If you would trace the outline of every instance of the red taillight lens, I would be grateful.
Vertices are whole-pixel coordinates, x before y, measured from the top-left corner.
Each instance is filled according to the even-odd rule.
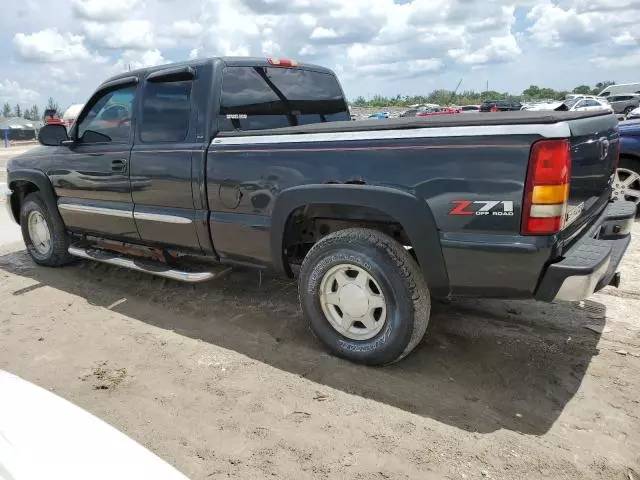
[[[569,192],[570,171],[571,167],[570,146],[568,139],[555,139],[551,140],[541,140],[533,144],[530,155],[528,171],[524,195],[521,230],[523,235],[538,235],[553,234],[559,232],[564,226],[566,208]]]
[[[533,177],[534,185],[560,185],[568,183],[570,172],[570,152],[568,140],[545,140],[534,143],[532,148],[530,158],[530,162],[534,162]]]

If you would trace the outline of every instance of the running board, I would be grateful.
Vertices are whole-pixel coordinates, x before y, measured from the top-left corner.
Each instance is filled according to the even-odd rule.
[[[127,258],[104,250],[96,249],[90,249],[71,246],[68,250],[69,254],[78,257],[105,263],[145,273],[188,283],[198,283],[219,278],[226,275],[231,272],[232,267],[223,265],[216,271],[209,271],[191,272],[174,269],[161,263],[144,260]]]

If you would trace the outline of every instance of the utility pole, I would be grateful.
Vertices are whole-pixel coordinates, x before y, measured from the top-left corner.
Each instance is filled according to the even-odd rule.
[[[484,91],[488,92],[489,90],[489,82],[487,79],[486,84],[486,90]]]

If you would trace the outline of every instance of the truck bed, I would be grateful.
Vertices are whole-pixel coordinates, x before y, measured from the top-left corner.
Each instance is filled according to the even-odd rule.
[[[221,132],[216,137],[256,136],[325,133],[410,129],[423,128],[509,125],[528,125],[553,124],[557,123],[611,115],[609,111],[585,112],[565,112],[547,111],[543,112],[521,111],[513,112],[476,113],[426,117],[386,119],[377,120],[329,122],[274,129],[246,131]]]

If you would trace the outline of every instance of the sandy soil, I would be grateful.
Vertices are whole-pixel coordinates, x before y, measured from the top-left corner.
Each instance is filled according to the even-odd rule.
[[[636,239],[624,261],[621,290],[607,289],[581,305],[556,305],[488,300],[464,300],[435,305],[428,339],[400,364],[386,368],[365,368],[331,357],[314,340],[299,316],[294,283],[272,278],[259,279],[256,272],[238,271],[215,284],[186,285],[85,261],[63,269],[46,269],[33,264],[19,242],[0,246],[0,367],[50,389],[109,422],[195,479],[239,478],[326,479],[475,479],[640,479],[640,269],[640,244]],[[8,228],[3,211],[0,231]]]

